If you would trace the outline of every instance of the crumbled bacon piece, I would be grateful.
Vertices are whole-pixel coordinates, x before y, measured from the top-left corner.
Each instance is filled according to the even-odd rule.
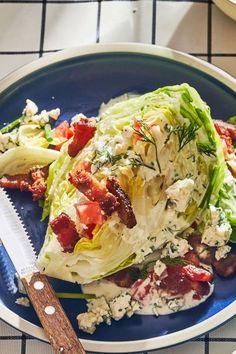
[[[25,174],[20,174],[12,176],[7,175],[3,176],[0,180],[0,187],[12,189],[19,189],[22,191],[28,191],[32,193],[33,199],[35,201],[44,198],[44,197],[46,190],[46,181],[48,174],[48,166],[40,168],[38,167],[33,168],[29,173]]]
[[[90,173],[91,173],[91,169],[92,163],[89,161],[84,160],[80,162],[78,166],[78,169],[82,169]]]
[[[228,150],[224,152],[225,154],[225,158],[228,159],[227,153],[230,154],[234,152],[234,148],[233,144],[232,139],[235,139],[236,132],[234,131],[236,130],[235,128],[233,129],[234,126],[225,122],[219,120],[215,120],[214,123],[215,128],[221,139],[225,142],[227,149]],[[229,126],[231,127],[229,130]]]
[[[102,184],[92,175],[88,172],[82,169],[79,169],[69,175],[69,181],[82,193],[91,201],[97,201],[100,205],[101,208],[107,216],[110,216],[117,208],[119,204],[116,197],[108,191],[106,187],[102,186]]]
[[[236,273],[236,255],[231,253],[229,253],[226,257],[217,261],[218,260],[214,259],[213,264],[214,267],[216,271],[220,276],[224,277],[228,277]]]
[[[68,153],[71,157],[75,157],[77,154],[87,143],[94,135],[96,130],[96,127],[92,124],[90,119],[86,118],[81,118],[80,121],[76,122],[73,123],[72,126],[74,133],[72,142],[69,144],[68,149]]]
[[[57,238],[61,246],[65,252],[67,252],[71,253],[80,237],[76,229],[76,226],[73,220],[65,213],[61,213],[60,215],[50,222],[50,225],[53,231],[57,236]]]
[[[18,174],[13,176],[7,175],[1,177],[0,182],[0,187],[8,189],[20,189],[20,191],[29,191],[29,187],[32,182],[30,175],[31,174]]]
[[[118,182],[114,177],[110,177],[107,181],[106,186],[110,193],[112,193],[117,199],[119,203],[119,206],[117,207],[117,211],[120,218],[122,222],[123,223],[129,228],[133,228],[136,224],[137,223],[129,198],[127,195],[120,186]]]
[[[131,267],[124,269],[114,274],[107,276],[105,279],[110,281],[121,287],[126,287],[128,288],[132,286],[140,276],[140,271],[138,268],[134,267]]]
[[[201,266],[200,265],[200,261],[199,258],[195,252],[191,250],[190,252],[189,250],[189,252],[185,254],[184,259],[185,259],[189,262],[197,267]]]
[[[201,262],[202,262],[209,265],[213,265],[217,273],[218,274],[223,277],[228,277],[236,273],[236,255],[229,253],[226,257],[226,258],[218,260],[218,262],[215,258],[215,255],[216,247],[210,247],[202,243],[201,242],[201,235],[196,233],[193,234],[188,237],[189,244],[192,246],[194,253],[195,251]]]
[[[231,123],[225,122],[221,120],[214,120],[214,124],[217,130],[218,129],[222,129],[223,131],[227,130],[228,133],[232,140],[235,141],[236,139],[236,125]]]
[[[48,176],[48,166],[41,168],[36,168],[38,167],[33,168],[30,173],[33,182],[32,183],[29,190],[32,192],[33,200],[36,200],[44,198],[46,190],[46,180]]]
[[[193,234],[189,236],[188,241],[192,248],[193,248],[193,252],[195,252],[200,261],[208,265],[212,264],[213,258],[214,258],[215,248],[210,247],[202,243],[201,242],[201,235],[197,233],[193,233]]]

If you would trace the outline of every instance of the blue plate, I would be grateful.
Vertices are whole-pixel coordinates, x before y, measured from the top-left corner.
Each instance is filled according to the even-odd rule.
[[[0,126],[14,119],[20,115],[26,99],[30,98],[42,109],[60,108],[62,113],[60,121],[65,119],[70,120],[75,113],[82,112],[87,115],[96,115],[101,103],[126,92],[134,91],[140,93],[148,92],[162,86],[171,85],[187,82],[198,90],[203,99],[208,103],[212,110],[213,117],[225,119],[236,113],[236,102],[235,98],[236,82],[233,78],[214,67],[189,56],[166,49],[147,45],[129,44],[118,44],[116,45],[98,45],[69,50],[42,59],[19,70],[0,82]],[[181,342],[202,334],[221,324],[236,313],[236,277],[225,280],[216,277],[214,294],[204,303],[197,308],[171,315],[158,317],[150,316],[134,316],[130,319],[124,319],[118,322],[113,322],[111,326],[100,325],[97,330],[92,336],[79,331],[76,321],[76,315],[86,310],[85,300],[62,300],[62,304],[69,318],[87,350],[101,352],[127,352],[156,349]],[[9,293],[9,288],[14,289],[14,269],[2,245],[0,252],[0,316],[12,325],[41,339],[45,339],[43,332],[39,327],[39,322],[33,309],[20,306],[15,304],[15,299],[21,295]],[[31,199],[30,194],[13,191],[11,196],[25,224],[38,252],[42,245],[46,227],[45,223],[40,222],[41,210]],[[80,292],[80,286],[51,278],[51,283],[56,291],[65,292]]]

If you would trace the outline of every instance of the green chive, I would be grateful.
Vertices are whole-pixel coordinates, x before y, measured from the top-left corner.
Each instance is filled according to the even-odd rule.
[[[53,138],[51,132],[52,128],[51,130],[51,126],[48,122],[44,127],[46,140],[49,142],[52,142],[53,140]]]
[[[94,294],[78,293],[68,293],[56,292],[57,297],[61,298],[72,299],[91,299],[96,298],[96,295]]]
[[[232,124],[236,124],[236,115],[231,117],[226,121]]]
[[[164,258],[161,259],[161,260],[165,265],[170,266],[184,266],[189,264],[190,262],[188,260],[178,257],[174,258],[166,257]]]
[[[23,117],[20,117],[18,118],[12,122],[0,129],[0,132],[3,134],[8,133],[18,126],[18,124],[19,126],[22,118]]]

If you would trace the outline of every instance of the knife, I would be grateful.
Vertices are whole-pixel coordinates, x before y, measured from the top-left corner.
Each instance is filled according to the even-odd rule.
[[[0,219],[1,223],[0,232],[0,237],[7,252],[12,261],[29,297],[55,353],[58,354],[86,354],[64,311],[55,293],[46,276],[39,271],[36,266],[36,255],[25,228],[13,204],[5,190],[0,187]]]

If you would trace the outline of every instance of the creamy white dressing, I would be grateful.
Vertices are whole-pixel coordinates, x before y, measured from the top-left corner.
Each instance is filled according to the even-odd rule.
[[[83,293],[95,294],[97,298],[98,297],[103,296],[109,301],[121,294],[121,293],[125,291],[129,291],[129,289],[127,288],[117,286],[116,284],[110,281],[104,279],[102,280],[94,281],[94,282],[87,284],[81,285],[81,286]]]
[[[194,299],[193,297],[194,291],[192,290],[186,294],[179,298],[172,296],[166,294],[163,290],[159,290],[153,293],[150,293],[146,296],[141,305],[141,309],[134,313],[141,315],[167,315],[172,313],[189,309],[197,306],[205,301],[213,292],[214,288],[214,284],[209,283],[210,289],[209,294],[205,295],[200,299]],[[111,300],[119,295],[124,292],[129,292],[130,288],[120,287],[112,282],[103,279],[101,280],[95,281],[89,284],[82,285],[82,291],[85,293],[94,294],[98,297],[103,296],[105,297],[107,301],[112,301]],[[163,298],[170,300],[181,299],[184,305],[177,311],[172,311],[166,302],[158,301]],[[153,305],[158,302],[158,307]]]
[[[202,299],[194,299],[193,297],[194,291],[192,290],[186,294],[179,299],[183,299],[183,305],[178,311],[174,311],[169,308],[167,303],[160,303],[158,307],[154,308],[153,303],[153,299],[154,301],[152,294],[150,294],[146,297],[141,309],[135,314],[144,315],[149,315],[153,314],[158,315],[166,315],[196,307],[197,306],[202,303],[206,301],[208,297],[210,297],[213,292],[214,288],[214,284],[209,283],[210,289],[209,293],[201,298]],[[164,296],[164,294],[161,295]],[[177,297],[173,298],[174,299]]]

